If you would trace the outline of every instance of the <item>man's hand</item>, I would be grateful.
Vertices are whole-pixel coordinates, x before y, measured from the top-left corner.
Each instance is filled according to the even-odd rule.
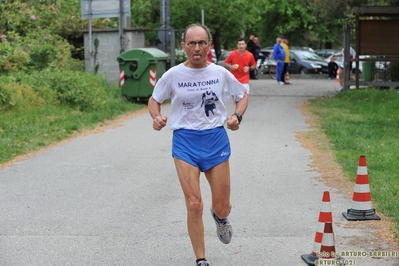
[[[153,126],[154,130],[160,131],[162,128],[166,126],[167,122],[167,118],[168,117],[159,115],[157,116],[153,119]]]
[[[228,116],[226,122],[228,130],[229,129],[234,131],[239,129],[239,122],[237,116],[233,115],[232,116]]]

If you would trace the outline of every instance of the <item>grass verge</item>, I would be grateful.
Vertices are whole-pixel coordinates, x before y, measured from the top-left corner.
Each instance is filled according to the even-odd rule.
[[[54,86],[48,86],[42,82],[39,87],[34,85],[35,80],[24,80],[11,83],[5,77],[0,84],[0,92],[5,96],[0,104],[0,164],[8,162],[21,155],[36,151],[76,135],[85,130],[93,128],[108,120],[114,119],[121,115],[137,111],[146,107],[146,105],[129,102],[123,99],[117,86],[109,85],[99,78],[85,74],[73,73],[69,76],[63,72]],[[72,75],[81,82],[69,82],[64,78],[70,79]],[[32,79],[32,76],[26,76],[25,79]],[[84,85],[77,87],[76,83]],[[59,89],[64,84],[64,90]],[[60,87],[54,89],[55,85]]]
[[[310,111],[316,116],[322,131],[327,137],[338,163],[342,166],[345,175],[351,182],[355,182],[359,155],[365,155],[367,159],[367,166],[373,205],[376,209],[392,219],[395,224],[394,230],[397,240],[399,236],[399,214],[396,209],[399,204],[399,160],[397,152],[399,148],[398,134],[399,116],[395,114],[399,108],[399,94],[394,90],[384,90],[367,89],[363,90],[352,90],[345,93],[341,93],[332,98],[318,98],[309,100]]]

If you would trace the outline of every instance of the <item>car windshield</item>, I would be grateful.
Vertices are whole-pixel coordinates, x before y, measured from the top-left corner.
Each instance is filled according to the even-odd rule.
[[[317,54],[307,51],[296,51],[295,53],[300,59],[305,60],[320,61],[324,60],[317,55]]]

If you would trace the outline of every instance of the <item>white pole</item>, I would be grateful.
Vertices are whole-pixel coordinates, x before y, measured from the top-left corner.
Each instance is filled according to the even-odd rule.
[[[203,14],[201,14],[202,20],[201,19],[203,27],[204,25],[204,10],[203,8],[201,13]]]

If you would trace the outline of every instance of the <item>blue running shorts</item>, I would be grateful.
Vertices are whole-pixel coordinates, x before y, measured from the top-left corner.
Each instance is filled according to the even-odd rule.
[[[227,133],[224,126],[219,127],[207,130],[195,130],[181,129],[173,131],[172,148],[172,155],[173,157],[184,161],[200,169],[200,171],[204,172],[217,165],[224,162],[229,159],[231,152],[230,144]]]

